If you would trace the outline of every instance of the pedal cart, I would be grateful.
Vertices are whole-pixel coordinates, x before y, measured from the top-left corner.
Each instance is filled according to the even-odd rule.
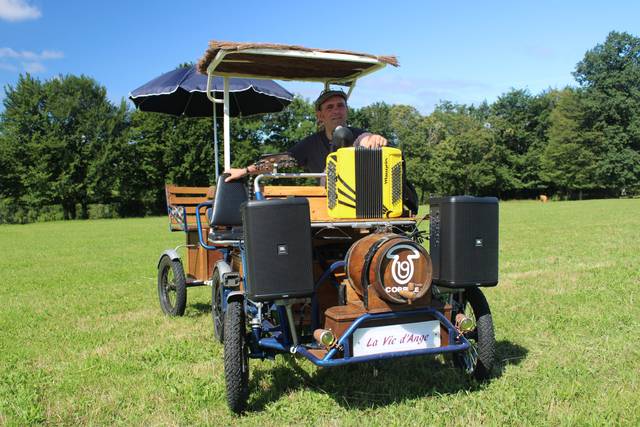
[[[452,196],[431,199],[429,217],[429,252],[423,247],[419,221],[403,204],[404,170],[401,151],[392,147],[372,149],[350,147],[349,132],[334,133],[334,146],[345,146],[328,155],[326,173],[318,174],[285,172],[295,162],[286,154],[267,155],[256,163],[265,171],[254,179],[249,192],[243,182],[224,182],[224,174],[206,199],[203,188],[179,191],[172,187],[167,189],[169,208],[181,213],[189,250],[188,268],[186,274],[175,250],[166,251],[159,260],[158,289],[166,312],[177,314],[167,297],[176,293],[183,312],[187,285],[211,285],[214,336],[223,344],[227,399],[232,412],[243,412],[248,401],[249,359],[270,359],[279,354],[293,354],[325,367],[427,354],[450,353],[455,364],[480,380],[489,378],[494,361],[495,341],[490,309],[480,287],[498,284],[498,200],[490,197]],[[312,81],[348,87],[349,96],[360,78],[389,64],[398,66],[394,58],[293,46],[211,42],[199,65],[200,71],[212,76]],[[224,92],[224,168],[230,167],[229,92]],[[269,181],[311,177],[320,181],[322,186],[266,185]]]

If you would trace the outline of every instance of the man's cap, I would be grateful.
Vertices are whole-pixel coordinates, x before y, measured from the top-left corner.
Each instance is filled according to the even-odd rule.
[[[316,111],[319,111],[322,104],[327,100],[332,97],[337,96],[342,97],[345,101],[346,103],[347,99],[347,94],[344,92],[340,90],[324,90],[318,97],[315,102],[315,105]]]

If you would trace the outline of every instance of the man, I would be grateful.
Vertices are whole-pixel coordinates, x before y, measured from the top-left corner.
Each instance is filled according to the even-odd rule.
[[[307,171],[315,173],[324,172],[325,168],[327,155],[334,150],[331,143],[334,130],[339,126],[346,126],[348,115],[347,96],[343,91],[335,90],[324,90],[315,102],[316,116],[322,130],[296,143],[288,152],[296,159],[300,166],[304,167]],[[355,139],[354,146],[359,146],[371,148],[386,146],[388,142],[384,137],[367,132],[361,129],[349,128],[352,132]],[[226,180],[227,182],[241,178],[249,174],[258,173],[254,164],[244,168],[232,168],[224,171],[230,175]]]

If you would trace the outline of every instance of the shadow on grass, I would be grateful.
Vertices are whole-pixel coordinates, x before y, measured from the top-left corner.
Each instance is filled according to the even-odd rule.
[[[496,361],[494,367],[494,376],[499,378],[503,374],[507,365],[519,365],[526,357],[528,353],[527,349],[519,345],[506,340],[496,342]]]
[[[191,304],[187,303],[187,309],[185,313],[189,317],[199,317],[203,315],[211,315],[212,308],[210,303],[204,303],[198,302]]]
[[[310,375],[299,365],[302,361],[288,358],[288,366],[278,365],[273,368],[257,372],[251,376],[249,411],[260,411],[270,403],[279,400],[283,395],[302,388],[313,389],[329,396],[344,408],[373,408],[425,397],[456,393],[462,390],[474,392],[481,389],[487,384],[478,382],[457,368],[453,368],[451,361],[441,356],[428,356],[399,359],[329,368],[316,368]],[[521,346],[507,341],[499,341],[496,346],[496,361],[491,382],[500,377],[508,364],[518,364],[525,358],[528,351]],[[259,386],[264,382],[269,383],[268,389]]]

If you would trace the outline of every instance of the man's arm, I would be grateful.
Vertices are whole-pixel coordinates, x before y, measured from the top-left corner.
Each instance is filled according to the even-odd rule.
[[[293,165],[300,161],[300,152],[296,157],[296,151],[291,150],[286,153],[281,153],[270,155],[263,156],[260,160],[244,168],[231,168],[224,171],[230,175],[224,180],[227,182],[243,178],[248,175],[254,175],[273,171],[274,163],[278,163],[282,166],[289,167],[291,166],[291,158],[295,159]]]
[[[224,171],[224,173],[229,175],[225,180],[225,182],[228,182],[240,179],[250,174],[255,174],[257,170],[254,164],[253,164],[243,168],[231,168]]]

